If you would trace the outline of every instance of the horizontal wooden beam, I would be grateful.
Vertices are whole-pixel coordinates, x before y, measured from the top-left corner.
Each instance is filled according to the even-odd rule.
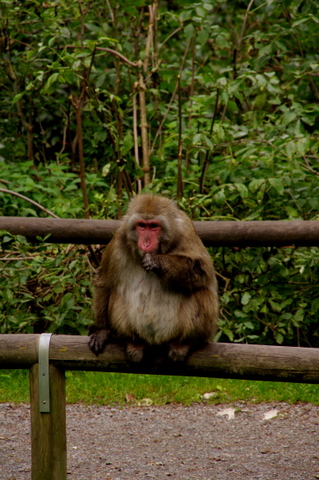
[[[194,221],[194,227],[206,246],[236,246],[240,247],[253,246],[315,246],[319,245],[319,221],[294,221]],[[44,238],[49,235],[47,242],[54,243],[95,244],[105,244],[110,241],[121,221],[112,220],[66,219],[37,218],[29,217],[0,217],[0,229],[4,229],[15,235],[24,235],[31,241],[36,241],[37,236]]]
[[[259,380],[296,382],[297,383],[319,383],[319,349],[292,347],[234,344],[212,343],[197,351],[192,353],[185,364],[177,365],[168,362],[161,358],[156,358],[144,364],[135,365],[127,361],[123,348],[117,345],[108,345],[104,353],[96,357],[90,350],[88,346],[88,337],[84,336],[52,335],[51,340],[49,357],[50,363],[63,370],[81,370],[172,375]],[[0,334],[0,368],[29,368],[38,361],[38,350],[39,334]]]
[[[4,229],[14,235],[22,235],[26,237],[31,241],[35,241],[38,236],[44,238],[50,234],[50,238],[46,242],[53,243],[93,244],[105,244],[109,242],[114,234],[121,221],[111,220],[65,219],[37,218],[25,217],[0,217],[0,229]]]

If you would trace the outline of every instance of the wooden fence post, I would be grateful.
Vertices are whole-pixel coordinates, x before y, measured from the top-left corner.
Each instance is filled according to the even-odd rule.
[[[30,368],[30,392],[31,414],[31,431],[32,453],[32,480],[66,480],[67,476],[66,423],[65,392],[65,372],[53,365],[49,365],[50,385],[50,413],[40,413],[39,408],[39,381],[38,376],[39,366],[37,362]]]

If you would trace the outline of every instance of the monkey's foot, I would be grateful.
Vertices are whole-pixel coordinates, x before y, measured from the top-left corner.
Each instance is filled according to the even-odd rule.
[[[130,361],[136,363],[140,363],[143,359],[145,346],[142,344],[138,344],[130,342],[128,342],[126,348],[126,353],[129,360]]]
[[[109,338],[110,332],[108,329],[100,329],[90,335],[89,340],[89,346],[92,352],[97,355],[100,353],[102,353],[106,345]]]
[[[186,359],[190,351],[190,346],[186,344],[181,344],[171,343],[169,347],[168,358],[173,361],[176,362],[184,362]]]

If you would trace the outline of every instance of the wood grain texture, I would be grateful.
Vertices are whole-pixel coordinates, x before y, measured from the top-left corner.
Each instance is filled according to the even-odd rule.
[[[31,423],[32,469],[32,480],[66,480],[67,474],[66,423],[65,392],[65,372],[51,364],[49,368],[50,380],[50,413],[39,413],[39,391],[38,364],[34,364],[30,370],[30,395]]]
[[[207,221],[203,222],[197,221],[193,222],[196,231],[206,246],[231,246],[235,247],[258,246],[314,246],[319,245],[319,221]],[[37,236],[44,237],[50,235],[46,242],[53,243],[96,244],[107,244],[112,238],[121,221],[111,220],[52,219],[47,218],[13,217],[0,217],[0,228],[5,230],[15,235],[19,234],[25,236],[31,241],[36,241]]]
[[[209,343],[203,348],[192,353],[185,364],[175,364],[158,355],[148,359],[144,362],[136,365],[128,362],[122,345],[109,344],[101,355],[95,356],[89,349],[87,336],[53,335],[51,339],[49,358],[51,364],[62,370],[81,370],[170,375],[196,376],[222,378],[231,378],[257,380],[286,381],[305,383],[319,383],[319,349],[309,348],[237,344]],[[1,334],[0,339],[0,368],[30,368],[37,361],[37,349],[39,334]]]

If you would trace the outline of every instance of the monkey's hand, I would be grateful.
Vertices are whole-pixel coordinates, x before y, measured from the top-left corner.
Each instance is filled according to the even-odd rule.
[[[99,329],[90,335],[89,340],[89,346],[92,352],[97,355],[100,353],[102,353],[106,345],[109,338],[110,332],[108,329]]]
[[[141,264],[142,262],[142,267],[147,271],[153,271],[159,268],[159,264],[158,260],[156,256],[149,254],[151,253],[146,253],[143,258]]]

